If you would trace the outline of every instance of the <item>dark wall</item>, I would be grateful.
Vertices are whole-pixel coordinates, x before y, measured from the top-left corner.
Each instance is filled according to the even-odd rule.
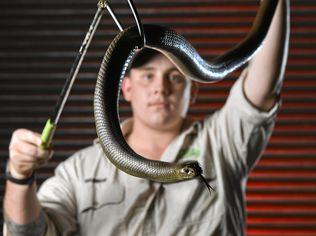
[[[248,235],[316,235],[316,65],[316,1],[304,0],[291,0],[292,8],[292,19],[290,52],[283,93],[283,105],[270,143],[261,160],[250,176],[247,191]],[[8,154],[8,146],[11,134],[16,129],[22,127],[41,132],[46,120],[51,114],[74,59],[96,10],[96,2],[91,0],[1,0],[0,5],[0,124],[1,202],[4,190],[4,169]],[[161,24],[173,28],[186,37],[206,59],[211,59],[215,56],[222,53],[242,40],[250,28],[258,7],[258,0],[203,0],[199,1],[177,0],[134,0],[144,23],[152,23]],[[47,166],[38,171],[38,178],[40,183],[52,174],[55,166],[80,148],[90,145],[96,136],[93,114],[93,94],[96,77],[102,57],[109,43],[118,32],[111,18],[106,12],[93,40],[63,113],[54,141],[55,156]],[[239,75],[239,71],[232,74],[224,81],[211,85],[201,85],[197,103],[189,110],[192,116],[199,117],[209,114],[223,105],[231,85]],[[119,16],[124,26],[133,24],[131,14],[124,0],[112,0],[112,6]],[[128,104],[121,102],[121,114],[123,118],[130,115]]]

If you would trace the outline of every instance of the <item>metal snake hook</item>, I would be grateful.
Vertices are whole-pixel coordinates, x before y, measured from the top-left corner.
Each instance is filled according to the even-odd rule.
[[[100,0],[98,3],[98,7],[103,9],[106,8],[110,14],[115,23],[119,29],[120,31],[124,31],[123,30],[122,26],[120,22],[116,16],[114,12],[109,4],[107,0]]]
[[[73,63],[68,77],[66,80],[54,109],[54,111],[50,118],[48,119],[42,132],[41,139],[42,140],[41,147],[45,149],[49,148],[50,146],[62,112],[66,102],[70,94],[73,85],[77,77],[80,68],[89,46],[99,24],[105,9],[106,8],[114,20],[121,32],[123,30],[119,21],[116,17],[114,13],[109,5],[106,0],[99,0],[98,4],[98,8],[96,12],[92,22],[87,33],[86,34],[82,44]]]
[[[86,34],[82,44],[73,63],[69,74],[67,78],[60,94],[53,113],[49,119],[48,119],[42,132],[41,139],[42,140],[41,147],[45,149],[50,148],[51,144],[54,134],[62,112],[71,90],[80,68],[89,46],[97,28],[99,24],[104,11],[105,5],[98,4],[98,8],[96,12],[92,22],[87,33]],[[103,1],[100,0],[99,3]]]
[[[141,37],[143,41],[143,45],[146,45],[146,41],[143,25],[141,21],[136,8],[132,0],[127,0],[128,3],[130,7],[134,17],[140,36]]]
[[[133,15],[135,21],[139,32],[139,34],[143,41],[143,45],[147,44],[146,43],[146,40],[143,26],[136,8],[132,0],[127,0],[128,3]],[[100,0],[98,4],[99,7],[103,8],[107,8],[107,9],[111,16],[114,21],[118,27],[120,31],[123,31],[121,24],[118,19],[114,12],[110,6],[107,0]]]

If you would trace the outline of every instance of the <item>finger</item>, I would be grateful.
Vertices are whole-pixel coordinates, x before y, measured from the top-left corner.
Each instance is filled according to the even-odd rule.
[[[46,164],[47,164],[48,160],[46,159],[40,159],[42,160],[32,161],[22,161],[18,163],[13,163],[14,166],[17,166],[21,168],[22,165],[22,168],[27,169],[29,171],[35,170],[40,168]]]
[[[41,141],[40,134],[34,132],[30,130],[24,129],[17,129],[13,134],[12,138],[13,140],[15,139],[21,141],[27,142],[34,145],[39,146],[41,145]]]
[[[10,160],[10,164],[11,168],[13,167],[15,173],[18,173],[19,175],[23,175],[31,173],[35,170],[36,170],[42,167],[47,164],[48,160],[47,159],[37,160],[36,161],[32,160],[31,161],[23,159],[22,161]]]
[[[18,140],[14,142],[10,146],[9,148],[10,152],[14,151],[19,153],[33,157],[39,157],[41,153],[40,153],[41,151],[38,147],[33,144],[28,143],[24,141],[20,141]]]
[[[44,150],[32,144],[31,144],[24,142],[19,142],[14,144],[8,149],[10,149],[10,153],[17,153],[29,156],[33,158],[42,159],[46,159],[49,157],[50,153],[50,151],[48,150]]]
[[[15,163],[26,163],[24,164],[31,163],[29,164],[33,163],[42,162],[48,160],[48,156],[47,158],[37,158],[33,156],[26,155],[22,153],[16,151],[12,151],[10,154],[10,161],[13,161]]]
[[[35,157],[38,155],[38,147],[33,144],[28,143],[20,140],[13,140],[11,145],[9,147],[10,152],[14,151],[22,154],[30,156]]]

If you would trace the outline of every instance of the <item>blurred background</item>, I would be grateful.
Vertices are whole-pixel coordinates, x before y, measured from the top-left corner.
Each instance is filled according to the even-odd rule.
[[[308,236],[316,235],[316,5],[316,1],[306,0],[291,0],[291,36],[289,57],[284,86],[282,92],[283,104],[269,145],[262,158],[250,176],[247,188],[247,236],[277,235]],[[0,0],[0,112],[1,214],[4,189],[4,171],[8,153],[8,147],[12,131],[22,127],[41,132],[47,119],[50,117],[69,71],[95,13],[97,1],[92,0]],[[158,24],[170,27],[186,37],[195,47],[204,58],[209,60],[226,51],[242,40],[249,31],[258,8],[259,0],[135,0],[135,4],[144,23]],[[81,148],[91,145],[96,136],[93,113],[93,96],[96,77],[106,48],[119,31],[106,11],[93,39],[61,118],[54,140],[55,155],[47,166],[38,171],[39,184],[53,174],[55,166]],[[209,85],[201,85],[197,102],[189,111],[192,116],[201,118],[221,107],[225,101],[231,86],[240,74],[240,70],[233,73],[221,82]],[[125,28],[135,23],[126,2],[122,0],[112,0],[111,4]],[[121,100],[120,109],[121,118],[130,116],[130,109],[127,103]]]

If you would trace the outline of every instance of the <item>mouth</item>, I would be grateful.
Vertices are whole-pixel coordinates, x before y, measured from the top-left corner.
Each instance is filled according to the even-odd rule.
[[[150,104],[149,102],[149,107],[160,108],[167,108],[171,105],[167,102],[151,102]]]

